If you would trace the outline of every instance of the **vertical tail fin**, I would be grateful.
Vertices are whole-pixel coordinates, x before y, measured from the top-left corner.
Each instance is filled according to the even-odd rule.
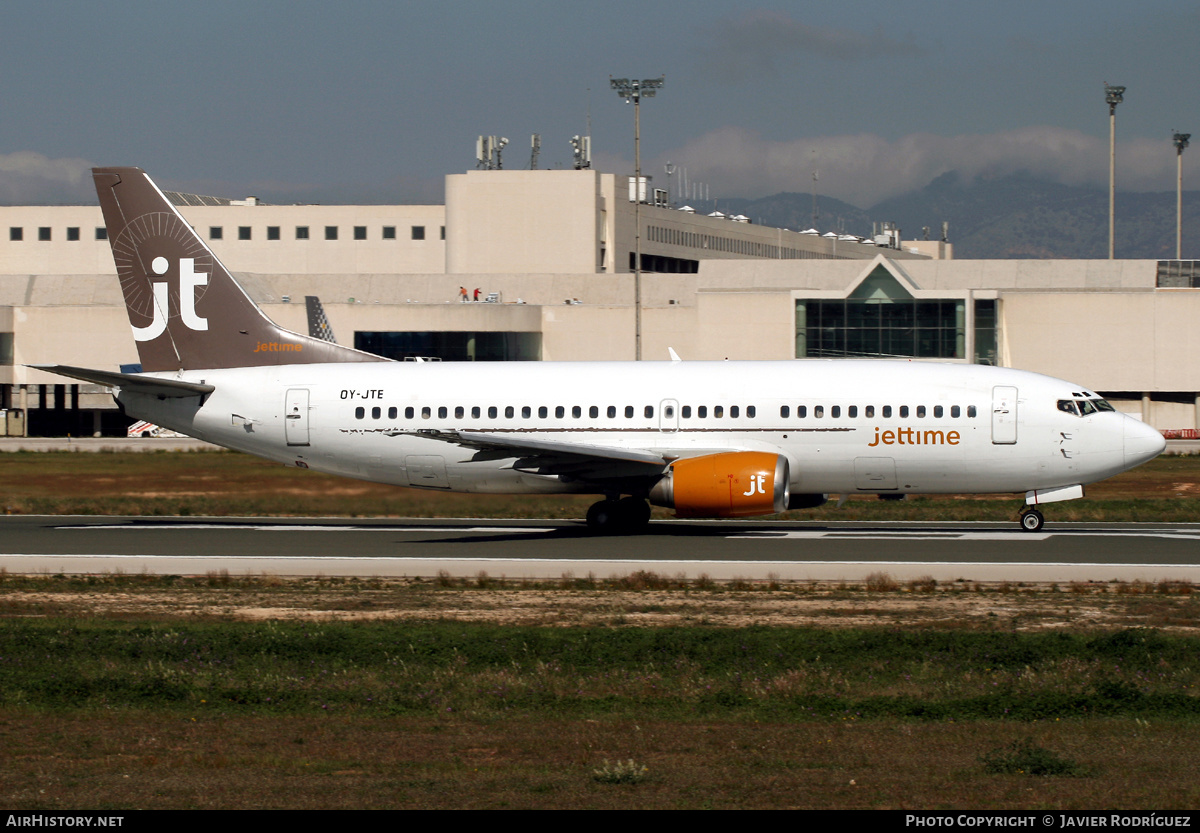
[[[93,168],[93,174],[143,371],[160,371],[335,362],[387,361],[379,357],[282,329],[264,315],[199,236],[141,168]]]

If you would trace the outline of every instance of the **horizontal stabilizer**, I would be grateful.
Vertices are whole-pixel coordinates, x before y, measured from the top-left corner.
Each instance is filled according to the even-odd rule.
[[[205,395],[215,390],[214,385],[174,379],[166,379],[139,374],[130,374],[61,365],[26,365],[29,367],[63,376],[138,393],[163,397],[181,397]]]

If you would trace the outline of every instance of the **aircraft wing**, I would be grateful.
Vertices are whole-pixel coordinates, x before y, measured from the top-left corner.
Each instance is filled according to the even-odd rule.
[[[473,462],[514,458],[513,469],[539,474],[571,476],[591,480],[637,477],[657,477],[674,458],[655,452],[643,450],[529,439],[510,435],[481,432],[424,430],[411,432],[394,432],[392,436],[407,435],[440,441],[476,450]]]
[[[61,365],[26,365],[29,367],[67,377],[139,393],[161,397],[173,398],[205,395],[214,391],[215,387],[210,384],[160,378],[139,374],[131,374]]]

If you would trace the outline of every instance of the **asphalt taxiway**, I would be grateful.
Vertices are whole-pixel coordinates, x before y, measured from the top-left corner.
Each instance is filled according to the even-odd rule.
[[[819,523],[756,521],[658,521],[637,536],[592,536],[580,522],[483,520],[188,518],[65,516],[11,516],[0,518],[0,567],[10,573],[109,573],[202,574],[225,569],[231,574],[355,576],[433,576],[439,573],[556,579],[564,574],[607,576],[647,570],[673,576],[758,579],[860,580],[872,572],[886,572],[898,580],[930,576],[940,581],[1017,581],[1200,580],[1200,524],[1136,524],[1048,523],[1040,533],[1024,532],[1014,523]]]

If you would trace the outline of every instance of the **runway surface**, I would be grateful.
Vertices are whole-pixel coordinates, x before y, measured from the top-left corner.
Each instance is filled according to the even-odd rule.
[[[941,581],[988,581],[1183,580],[1200,582],[1200,525],[1049,523],[1039,534],[1021,531],[1016,523],[811,523],[756,521],[655,521],[645,533],[626,537],[592,537],[582,523],[569,521],[405,520],[13,516],[0,518],[0,567],[11,573],[113,573],[200,574],[227,569],[231,575],[432,576],[443,570],[455,575],[557,578],[565,573],[603,577],[641,570],[692,577],[705,574],[713,578],[859,580],[873,572],[886,572],[900,580],[929,576]]]

